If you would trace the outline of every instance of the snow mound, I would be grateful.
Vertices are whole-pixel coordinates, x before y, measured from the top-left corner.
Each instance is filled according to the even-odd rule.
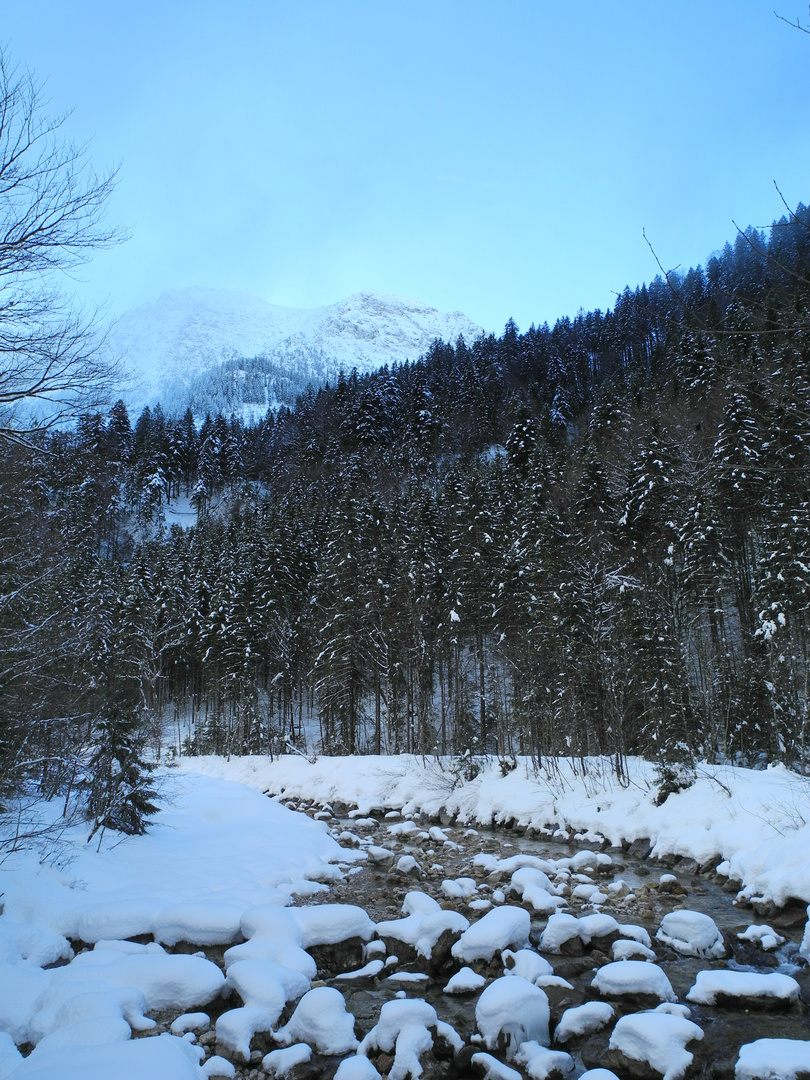
[[[374,935],[375,926],[365,910],[355,905],[343,904],[325,904],[308,907],[290,909],[290,913],[298,924],[302,934],[302,944],[305,949],[314,946],[336,944],[355,937],[367,941]]]
[[[785,1039],[771,1039],[765,1038],[743,1045],[740,1049],[738,1060],[735,1067],[735,1080],[794,1080],[800,1074],[810,1073],[810,1041]]]
[[[737,934],[738,939],[758,945],[764,951],[772,951],[785,942],[785,938],[777,933],[775,930],[766,924],[760,925],[751,925],[743,932]]]
[[[663,1001],[675,1001],[676,997],[667,976],[661,968],[647,961],[625,960],[604,965],[597,972],[590,985],[606,996],[640,995],[656,997]]]
[[[513,950],[503,950],[502,957],[505,966],[504,975],[509,976],[517,976],[537,985],[539,979],[553,974],[553,969],[546,959],[530,949]]]
[[[276,1023],[287,1002],[300,997],[310,989],[310,980],[299,972],[270,960],[246,959],[232,964],[228,969],[226,981],[228,987],[236,992],[241,998],[244,1004],[256,1006],[266,1011]]]
[[[87,1080],[141,1080],[146,1076],[151,1080],[203,1080],[205,1075],[199,1067],[199,1051],[184,1040],[170,1035],[97,1046],[59,1046],[43,1052],[36,1048],[13,1073],[14,1080]]]
[[[458,972],[453,975],[443,989],[444,993],[452,995],[463,994],[474,992],[482,988],[486,983],[486,979],[467,966],[463,966]]]
[[[300,1043],[271,1051],[262,1058],[262,1068],[269,1073],[271,1077],[282,1077],[288,1074],[295,1066],[311,1061],[312,1049],[306,1044]]]
[[[216,1041],[246,1062],[250,1060],[251,1052],[250,1043],[256,1033],[272,1031],[274,1020],[272,1016],[264,1010],[256,1006],[245,1006],[224,1012],[216,1021]]]
[[[570,1055],[561,1051],[550,1050],[540,1045],[535,1041],[528,1041],[521,1044],[515,1059],[517,1063],[522,1064],[532,1080],[545,1080],[553,1073],[564,1075],[574,1069],[574,1062]]]
[[[790,976],[776,972],[766,974],[755,972],[727,970],[705,970],[697,973],[695,983],[686,995],[686,1000],[696,1004],[714,1005],[719,1000],[732,998],[777,1000],[789,1003],[797,1000],[800,992],[799,984]]]
[[[415,891],[407,894],[403,903],[402,909],[406,916],[402,919],[385,921],[378,923],[376,929],[379,937],[392,938],[412,946],[420,955],[429,958],[435,945],[442,934],[447,931],[461,935],[470,926],[469,922],[461,913],[451,910],[444,910],[433,898],[422,892]]]
[[[439,1020],[433,1006],[421,999],[403,999],[390,1000],[382,1006],[377,1023],[365,1037],[359,1046],[358,1053],[367,1056],[369,1051],[380,1050],[389,1053],[394,1050],[394,1060],[388,1074],[390,1080],[405,1080],[409,1076],[417,1080],[422,1072],[420,1057],[432,1049],[433,1041],[432,1031],[445,1038],[457,1054],[463,1046],[462,1040],[451,1026]]]
[[[531,1041],[547,1046],[549,1042],[549,1019],[550,1013],[547,995],[544,991],[521,977],[513,976],[495,979],[482,993],[477,1002],[475,1012],[477,1027],[488,1049],[495,1049],[501,1041],[506,1043],[508,1057],[514,1058],[521,1043]]]
[[[614,1028],[609,1041],[609,1049],[617,1050],[629,1059],[646,1062],[666,1080],[679,1080],[693,1061],[693,1054],[685,1049],[687,1042],[703,1039],[703,1031],[693,1022],[682,1017],[660,1012],[642,1012],[621,1017]]]
[[[726,951],[721,933],[711,917],[702,913],[685,909],[671,912],[664,916],[661,926],[656,935],[657,940],[684,955],[718,958],[723,957]]]
[[[529,913],[523,909],[507,905],[489,911],[477,922],[468,927],[452,948],[452,955],[465,963],[480,959],[491,960],[495,953],[511,946],[524,947],[529,943],[530,919]]]
[[[582,1036],[600,1030],[613,1018],[614,1012],[613,1007],[606,1002],[592,1001],[577,1007],[567,1009],[562,1015],[554,1033],[554,1041],[560,1043],[567,1042],[570,1038]]]
[[[354,1016],[346,1010],[345,1001],[342,994],[336,988],[323,986],[312,989],[302,997],[288,1023],[276,1032],[276,1039],[282,1043],[306,1042],[325,1054],[344,1054],[355,1050],[358,1044],[354,1032]]]

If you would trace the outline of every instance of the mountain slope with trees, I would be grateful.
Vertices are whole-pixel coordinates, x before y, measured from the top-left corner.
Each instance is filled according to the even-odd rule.
[[[4,794],[33,783],[48,794],[93,783],[89,759],[98,752],[99,721],[135,717],[157,747],[171,741],[184,753],[270,752],[291,744],[329,752],[498,753],[507,769],[512,755],[609,755],[620,778],[631,753],[659,762],[663,794],[687,780],[694,761],[778,762],[807,771],[810,550],[807,477],[810,473],[810,213],[801,205],[766,232],[749,229],[699,267],[624,292],[613,307],[522,332],[510,321],[501,336],[436,343],[420,362],[343,376],[250,427],[218,415],[197,429],[190,412],[178,420],[147,409],[133,425],[120,403],[108,416],[87,413],[75,430],[38,435],[39,455],[9,441],[0,445],[0,508],[5,526],[0,634],[4,664],[1,712]],[[163,509],[181,495],[198,509],[194,527],[165,529]],[[122,757],[141,761],[127,721],[117,726]],[[135,821],[138,809],[108,810]]]

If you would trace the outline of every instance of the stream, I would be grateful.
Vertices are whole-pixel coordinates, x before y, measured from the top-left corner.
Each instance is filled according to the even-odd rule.
[[[705,1032],[687,1076],[732,1078],[740,1046],[761,1038],[810,1039],[810,968],[797,955],[806,917],[803,909],[778,912],[767,918],[757,917],[750,907],[736,906],[728,883],[714,873],[697,875],[616,849],[605,849],[611,862],[572,876],[569,886],[595,884],[606,898],[595,907],[579,897],[567,894],[565,911],[579,917],[598,911],[615,917],[619,923],[644,927],[650,935],[657,962],[682,1003],[698,972],[709,968],[791,975],[800,984],[800,1001],[778,1010],[739,999],[732,1008],[691,1004],[691,1018]],[[531,943],[535,949],[548,919],[509,891],[511,874],[474,864],[475,857],[484,853],[502,859],[523,853],[552,861],[574,856],[582,847],[517,831],[442,825],[443,841],[434,821],[414,816],[415,832],[394,835],[389,829],[401,823],[397,814],[364,818],[341,807],[335,816],[330,808],[294,801],[285,804],[327,822],[333,835],[346,849],[365,847],[376,855],[349,867],[343,880],[331,883],[328,890],[298,903],[350,903],[364,908],[375,923],[402,918],[402,903],[409,891],[419,890],[474,922],[487,901],[522,906],[531,913]],[[339,988],[364,1033],[376,1023],[382,1004],[397,996],[424,998],[467,1042],[475,1032],[475,993],[453,996],[442,991],[458,960],[437,970],[425,959],[403,950],[379,975],[352,979],[334,977],[362,967],[370,954],[355,943],[355,950],[318,958],[320,982]],[[597,998],[590,985],[595,969],[613,961],[608,942],[591,949],[578,943],[567,954],[543,953],[557,975],[571,985],[548,986],[552,1032],[564,1010]],[[654,939],[666,913],[683,908],[709,915],[723,934],[727,956],[720,960],[682,955]],[[574,1077],[604,1063],[611,1023],[603,1031],[571,1040],[561,1047],[574,1057]],[[737,936],[752,924],[769,923],[786,941],[774,950],[764,951],[758,944],[739,941]],[[460,878],[473,878],[477,887],[471,897],[449,899],[441,883]],[[503,963],[498,959],[477,968],[489,979],[503,974]],[[646,1007],[629,1001],[613,1002],[616,1017]],[[412,856],[416,863],[409,873],[396,869],[401,856]],[[445,1065],[435,1075],[472,1075]],[[407,975],[428,976],[408,982]]]

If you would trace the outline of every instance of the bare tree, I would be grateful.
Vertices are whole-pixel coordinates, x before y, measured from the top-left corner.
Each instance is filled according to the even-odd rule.
[[[86,315],[60,287],[59,277],[88,261],[94,251],[110,247],[126,237],[104,223],[104,210],[114,187],[117,169],[99,176],[87,162],[87,147],[64,138],[63,127],[70,113],[49,116],[41,85],[29,71],[10,65],[7,55],[0,49],[0,437],[20,440],[36,428],[61,423],[104,402],[116,368],[98,331],[96,314]]]

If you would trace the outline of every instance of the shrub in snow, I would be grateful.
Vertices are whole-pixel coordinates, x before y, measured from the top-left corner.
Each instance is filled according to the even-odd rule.
[[[463,962],[468,962],[480,959],[491,960],[495,953],[511,946],[524,947],[529,943],[530,919],[529,913],[522,908],[506,905],[487,912],[480,920],[469,927],[452,947],[452,955]]]
[[[265,1055],[262,1060],[262,1068],[269,1073],[271,1077],[282,1077],[288,1074],[297,1065],[306,1063],[311,1060],[312,1052],[311,1048],[308,1044],[299,1043],[291,1046],[274,1050]]]
[[[799,984],[790,976],[776,972],[766,974],[754,972],[726,970],[705,970],[697,973],[695,983],[686,995],[686,1000],[698,1004],[716,1005],[737,1003],[744,1008],[752,999],[762,1004],[768,1003],[789,1005],[798,999],[800,990]]]
[[[544,991],[521,977],[514,976],[497,978],[483,991],[477,1002],[475,1012],[477,1027],[488,1049],[505,1048],[508,1057],[515,1057],[520,1043],[533,1040],[547,1047],[549,1040],[549,1009],[548,998]]]
[[[794,1080],[798,1077],[810,1073],[810,1041],[786,1039],[770,1039],[766,1038],[741,1046],[735,1069],[735,1080]]]
[[[562,1015],[554,1033],[554,1041],[561,1043],[566,1042],[572,1038],[590,1034],[601,1029],[612,1019],[614,1012],[613,1007],[606,1002],[592,1001],[577,1007],[567,1009]]]
[[[663,1001],[675,1001],[676,997],[669,981],[663,970],[656,965],[646,961],[625,960],[604,965],[597,972],[590,985],[606,996],[619,996],[634,995],[645,998],[653,997]]]
[[[276,1038],[282,1045],[304,1040],[324,1054],[344,1054],[355,1050],[358,1044],[354,1032],[354,1016],[346,1010],[345,1001],[341,993],[333,987],[318,987],[305,994],[298,1004],[289,1022],[276,1033]]]
[[[726,951],[721,932],[709,915],[690,910],[677,910],[666,914],[656,935],[657,940],[684,955],[712,957],[717,958],[724,956]]]
[[[682,1017],[660,1012],[642,1012],[621,1017],[614,1028],[609,1041],[609,1051],[616,1051],[631,1061],[646,1062],[666,1080],[679,1080],[693,1061],[693,1054],[685,1049],[687,1043],[703,1038],[703,1031],[693,1022]]]
[[[377,1025],[368,1033],[359,1046],[358,1054],[367,1055],[375,1050],[394,1053],[394,1061],[388,1073],[390,1080],[405,1080],[409,1076],[417,1080],[422,1072],[421,1057],[433,1048],[433,1030],[448,1042],[456,1054],[464,1044],[450,1025],[438,1020],[435,1009],[425,1000],[403,998],[386,1002],[381,1008]]]

